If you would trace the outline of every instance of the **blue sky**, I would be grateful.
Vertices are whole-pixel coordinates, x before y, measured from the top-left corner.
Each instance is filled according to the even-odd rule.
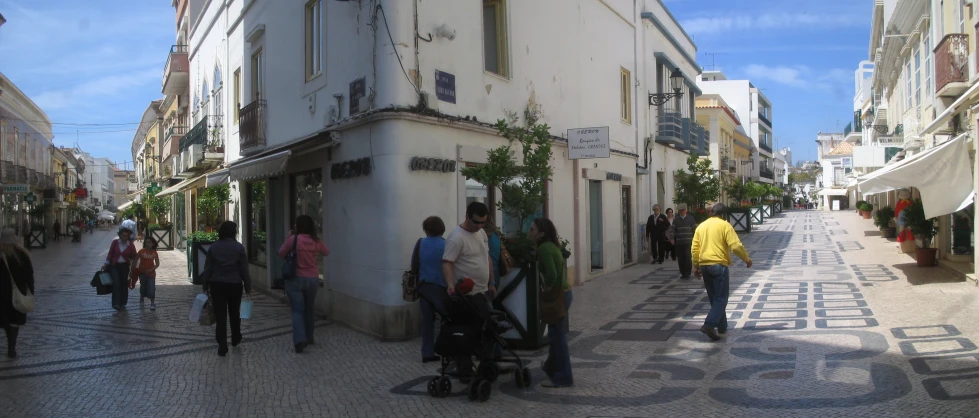
[[[773,103],[773,127],[778,147],[792,147],[794,160],[816,159],[816,132],[841,132],[853,117],[854,73],[860,61],[868,58],[870,25],[873,0],[663,0],[665,4],[695,41],[698,48],[697,60],[705,70],[711,69],[712,53],[716,69],[724,71],[729,79],[750,79]]]
[[[9,20],[0,30],[0,70],[41,106],[55,124],[53,129],[57,145],[71,145],[77,141],[87,152],[122,163],[131,160],[130,144],[141,116],[150,100],[161,98],[160,87],[167,54],[175,39],[174,12],[168,0],[0,0],[0,12]],[[872,0],[663,0],[695,41],[699,50],[697,59],[705,69],[711,69],[711,52],[717,68],[732,78],[748,78],[773,101],[773,124],[778,147],[791,146],[795,160],[815,158],[815,133],[842,130],[852,116],[853,74],[860,60],[866,60]],[[70,124],[114,124],[93,127]]]
[[[0,12],[8,21],[0,30],[0,70],[40,106],[54,123],[55,145],[69,146],[77,141],[83,149],[98,157],[105,157],[120,163],[131,160],[131,142],[143,112],[150,101],[161,97],[161,85],[164,67],[170,47],[175,41],[175,13],[169,0],[0,0]],[[71,125],[82,124],[127,124],[123,125],[88,126]]]

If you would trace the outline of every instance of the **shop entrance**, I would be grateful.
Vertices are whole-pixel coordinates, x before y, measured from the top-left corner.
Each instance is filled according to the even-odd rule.
[[[591,268],[593,271],[603,269],[603,239],[604,241],[603,226],[602,189],[602,181],[597,181],[593,180],[589,182],[589,211]]]

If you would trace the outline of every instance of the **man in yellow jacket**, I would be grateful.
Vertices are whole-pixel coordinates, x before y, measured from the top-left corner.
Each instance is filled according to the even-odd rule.
[[[713,340],[720,340],[718,333],[723,334],[727,332],[726,307],[729,295],[729,267],[731,263],[730,253],[732,252],[744,261],[749,269],[753,263],[733,228],[726,219],[728,209],[722,204],[718,203],[712,207],[712,217],[700,224],[695,231],[691,248],[691,255],[696,277],[703,277],[711,307],[704,324],[700,330]]]

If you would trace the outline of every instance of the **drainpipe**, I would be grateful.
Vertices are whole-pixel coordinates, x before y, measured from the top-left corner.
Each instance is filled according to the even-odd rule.
[[[579,159],[574,159],[572,177],[573,184],[574,216],[574,237],[575,277],[575,281],[577,285],[583,282],[583,271],[582,267],[583,259],[583,251],[580,251],[583,247],[581,239],[581,230],[583,227],[581,223],[580,188],[580,178]]]
[[[641,19],[636,19],[639,15],[638,6],[638,0],[634,0],[632,20],[634,24],[634,65],[633,74],[637,81],[634,89],[637,93],[632,96],[635,98],[633,116],[635,114],[633,124],[635,132],[636,165],[638,166],[640,155],[646,154],[645,145],[643,142],[641,154],[640,149],[639,106],[640,101],[644,96],[641,91],[641,89],[638,55],[639,57],[639,37],[642,32],[640,31],[642,23]],[[633,203],[633,207],[628,209],[636,215],[639,215],[638,210],[640,206],[642,191],[642,184],[638,172],[635,177],[636,181],[635,190],[635,200]],[[639,243],[637,247],[633,249],[636,254],[634,259],[637,263],[641,252],[641,247],[642,237],[635,237],[639,240],[632,240]],[[633,224],[638,225],[638,216],[632,216]],[[632,229],[632,224],[627,226]],[[641,80],[644,80],[644,74]]]

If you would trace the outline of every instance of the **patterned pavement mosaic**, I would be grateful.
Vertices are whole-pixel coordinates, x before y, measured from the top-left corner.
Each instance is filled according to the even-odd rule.
[[[38,274],[37,309],[21,333],[17,359],[0,358],[0,417],[96,416],[100,417],[185,416],[563,416],[600,417],[707,416],[979,416],[979,296],[975,283],[956,280],[939,268],[919,268],[890,241],[872,235],[873,224],[850,212],[795,211],[778,215],[742,238],[756,264],[749,270],[739,263],[733,267],[728,335],[714,343],[698,331],[709,306],[701,282],[681,279],[675,264],[639,265],[575,287],[570,336],[575,388],[547,389],[537,385],[544,377],[538,366],[547,349],[520,353],[532,362],[533,387],[521,389],[508,377],[498,380],[487,403],[469,401],[464,386],[455,381],[451,397],[429,398],[425,386],[439,366],[420,363],[419,340],[386,344],[322,319],[317,327],[317,344],[302,355],[292,354],[288,309],[275,296],[257,296],[252,320],[243,321],[244,342],[226,357],[217,357],[212,329],[188,322],[189,307],[197,289],[186,282],[182,253],[164,253],[156,311],[140,306],[137,288],[125,313],[113,312],[107,296],[97,296],[88,283],[105,254],[111,235],[105,232],[85,236],[82,245],[61,241],[33,253]]]

